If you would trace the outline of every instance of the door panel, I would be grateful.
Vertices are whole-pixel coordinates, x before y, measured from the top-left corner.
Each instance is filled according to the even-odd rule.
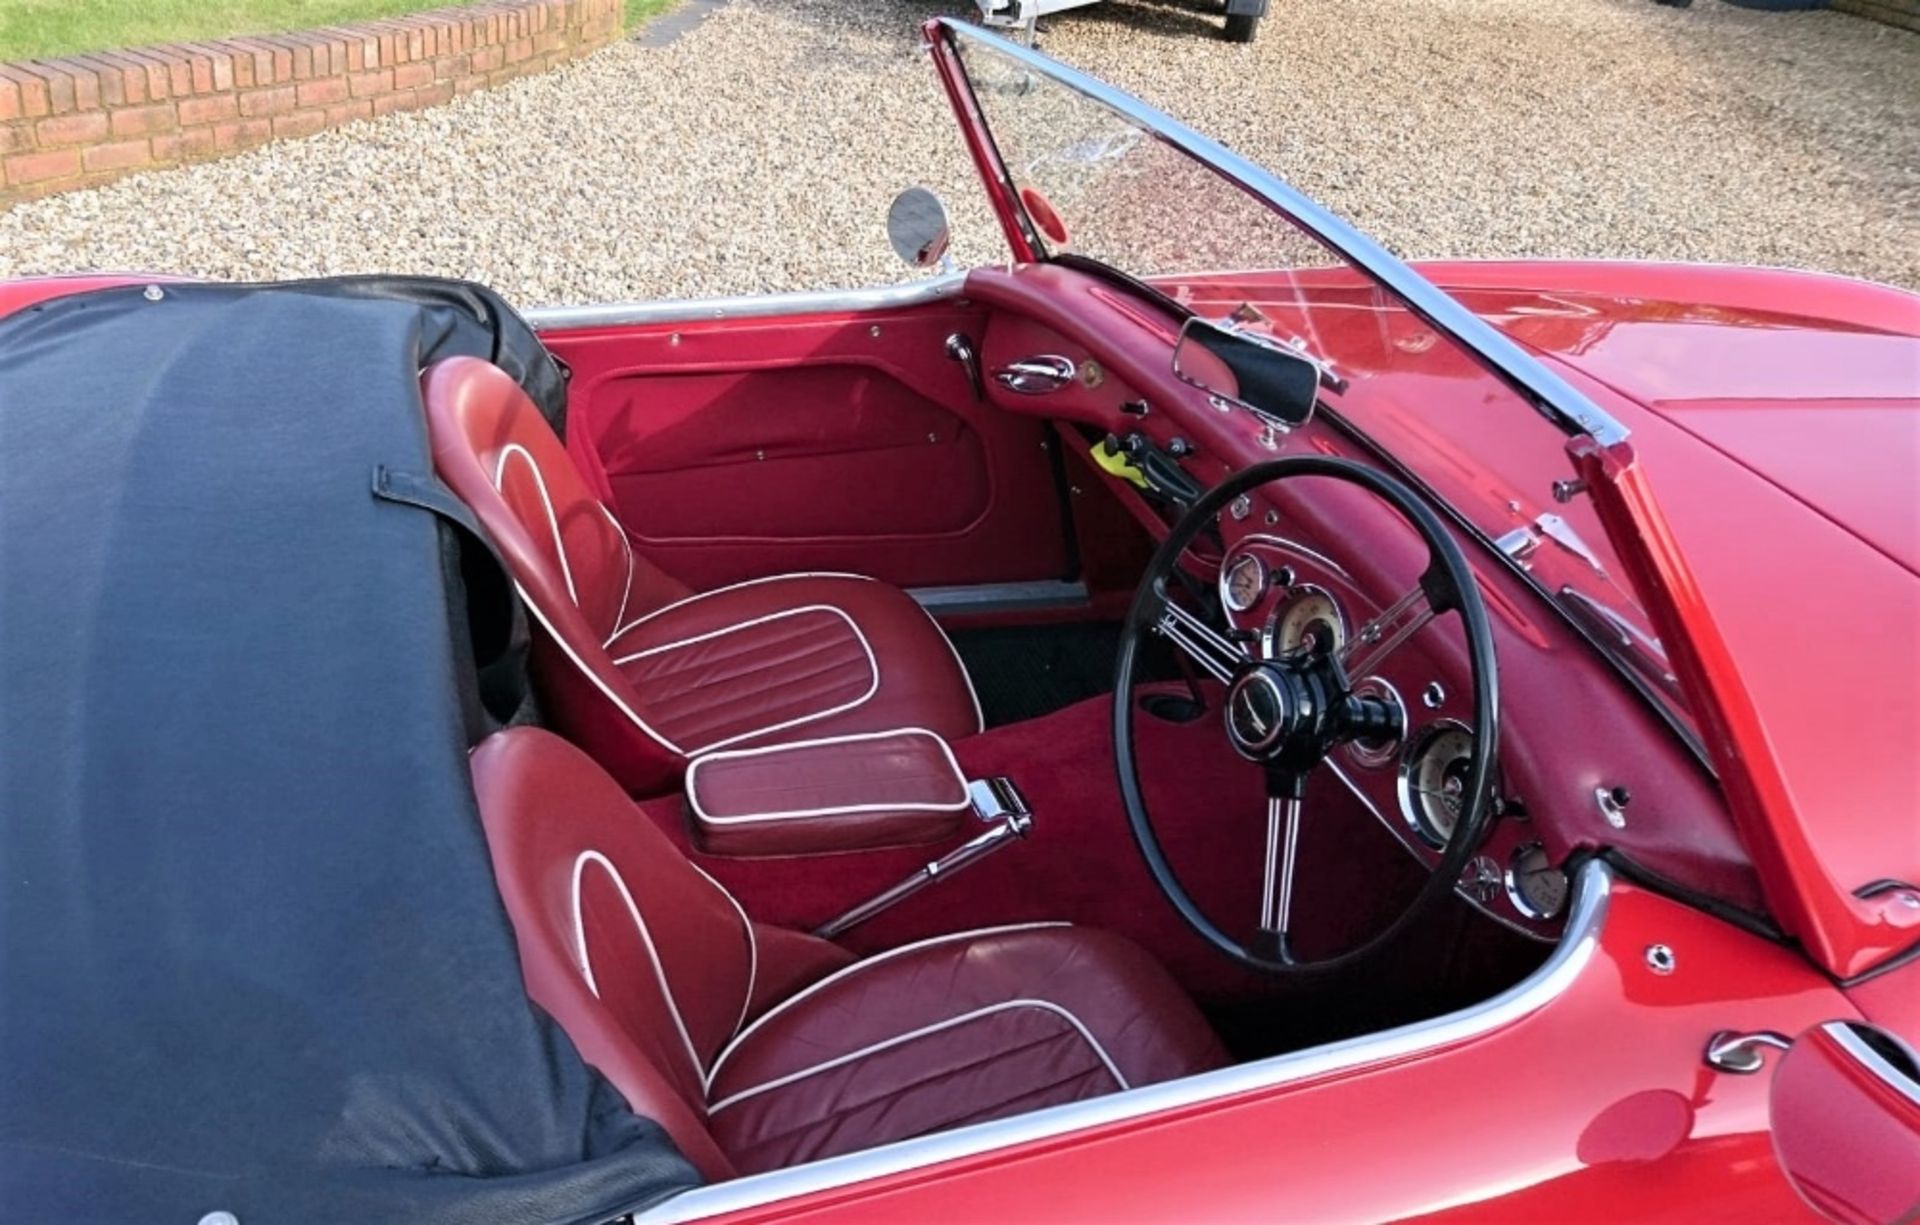
[[[643,554],[699,589],[790,570],[846,570],[914,586],[1062,578],[1070,563],[1045,424],[978,401],[964,369],[945,355],[946,339],[959,332],[978,346],[985,322],[977,310],[944,302],[877,312],[645,325],[549,332],[542,338],[572,369],[568,447]]]

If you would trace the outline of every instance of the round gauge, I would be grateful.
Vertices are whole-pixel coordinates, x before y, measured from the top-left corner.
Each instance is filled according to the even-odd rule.
[[[1347,743],[1347,753],[1359,764],[1370,767],[1379,767],[1388,764],[1400,747],[1406,731],[1406,708],[1397,691],[1390,683],[1378,676],[1367,676],[1352,686],[1352,691],[1355,696],[1387,702],[1399,712],[1393,734],[1358,739]]]
[[[1266,629],[1263,645],[1269,658],[1277,658],[1311,647],[1315,650],[1338,653],[1346,643],[1345,621],[1339,606],[1325,589],[1309,584],[1296,587],[1275,612]]]
[[[1464,810],[1474,744],[1472,732],[1463,725],[1449,720],[1431,726],[1409,745],[1400,771],[1399,790],[1403,815],[1414,832],[1431,847],[1439,850],[1447,845]]]
[[[1541,843],[1533,842],[1519,847],[1514,851],[1505,874],[1505,887],[1512,904],[1525,917],[1536,920],[1552,919],[1562,913],[1568,900],[1570,887],[1566,874],[1551,862]]]
[[[1228,563],[1222,571],[1220,579],[1220,598],[1227,609],[1233,612],[1246,612],[1258,602],[1266,590],[1267,574],[1264,564],[1253,553],[1242,553]]]

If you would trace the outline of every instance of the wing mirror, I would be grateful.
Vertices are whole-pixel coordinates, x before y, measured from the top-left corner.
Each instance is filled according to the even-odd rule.
[[[1910,1047],[1886,1031],[1861,1022],[1835,1021],[1813,1027],[1789,1045],[1774,1069],[1768,1102],[1775,1158],[1796,1190],[1818,1212],[1845,1225],[1883,1225],[1920,1217],[1920,1061]]]
[[[950,220],[944,204],[936,193],[923,186],[915,186],[902,191],[891,204],[887,217],[887,233],[893,249],[902,260],[915,268],[927,268],[948,263],[947,255],[951,234]]]
[[[1245,408],[1260,417],[1290,428],[1306,423],[1312,416],[1323,374],[1318,363],[1297,350],[1255,334],[1194,316],[1185,322],[1173,352],[1173,371],[1176,377],[1228,403]]]

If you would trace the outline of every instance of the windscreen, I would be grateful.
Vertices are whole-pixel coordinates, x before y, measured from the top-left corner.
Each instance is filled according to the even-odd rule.
[[[1552,482],[1574,475],[1565,451],[1569,433],[1483,357],[1321,236],[1327,231],[1193,150],[1214,147],[1173,122],[1077,74],[987,36],[949,26],[955,50],[1035,248],[1043,257],[1084,256],[1145,281],[1194,313],[1270,335],[1327,364],[1340,388],[1323,392],[1322,406],[1377,443],[1500,548],[1520,558],[1535,579],[1677,711],[1680,699],[1640,602],[1585,500],[1557,502]]]

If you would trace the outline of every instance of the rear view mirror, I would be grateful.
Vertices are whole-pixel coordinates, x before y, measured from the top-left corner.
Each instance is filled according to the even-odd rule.
[[[927,187],[915,186],[902,191],[891,204],[887,218],[887,233],[893,249],[901,259],[916,268],[928,268],[942,263],[946,256],[950,240],[951,230],[948,214],[941,199]]]
[[[1174,375],[1222,400],[1289,427],[1305,424],[1312,416],[1321,379],[1320,367],[1304,354],[1268,339],[1242,330],[1225,327],[1197,316],[1187,319],[1173,353]]]
[[[1911,1048],[1884,1030],[1861,1022],[1835,1021],[1814,1027],[1793,1042],[1775,1067],[1770,1089],[1769,1115],[1776,1160],[1802,1198],[1826,1217],[1850,1225],[1875,1225],[1914,1220],[1920,1213],[1920,1064]]]

